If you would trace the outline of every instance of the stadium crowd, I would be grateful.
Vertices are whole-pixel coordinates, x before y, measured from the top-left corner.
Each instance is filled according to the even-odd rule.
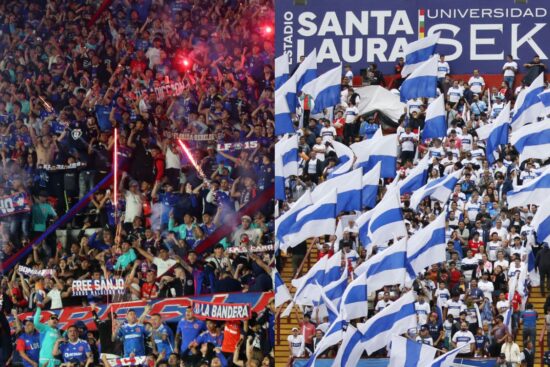
[[[386,124],[372,113],[363,116],[358,109],[360,97],[351,85],[357,83],[350,66],[345,67],[341,89],[341,102],[333,108],[300,120],[300,114],[308,108],[302,104],[293,118],[299,139],[299,175],[285,180],[286,200],[281,207],[283,213],[308,190],[327,180],[340,162],[332,143],[336,141],[347,145],[372,138],[382,127],[385,134],[396,133],[398,137],[398,155],[395,179],[404,179],[424,156],[429,155],[428,182],[464,168],[463,174],[446,203],[427,197],[415,211],[410,206],[410,194],[401,195],[402,211],[407,231],[411,235],[426,226],[440,214],[446,211],[446,261],[426,268],[408,288],[404,285],[388,286],[371,293],[368,301],[369,317],[378,313],[412,288],[419,294],[415,305],[419,328],[409,331],[408,338],[445,350],[468,345],[458,356],[497,358],[497,366],[533,366],[535,348],[541,328],[537,328],[537,318],[544,318],[515,289],[508,302],[509,280],[528,270],[529,257],[535,261],[543,296],[549,288],[550,252],[549,244],[538,241],[531,221],[538,208],[534,205],[508,209],[506,201],[507,192],[536,178],[539,171],[548,161],[530,159],[520,163],[518,153],[512,145],[501,146],[499,157],[493,165],[487,163],[484,140],[478,139],[475,129],[493,122],[508,101],[514,103],[520,91],[528,87],[546,67],[537,56],[522,66],[523,79],[514,80],[520,72],[517,62],[509,56],[502,68],[502,85],[488,85],[476,69],[468,80],[456,79],[442,55],[438,64],[438,95],[444,94],[447,135],[444,139],[421,139],[428,104],[433,99],[420,98],[408,101],[403,115],[396,125]],[[337,215],[339,234],[314,238],[289,248],[285,256],[292,262],[296,277],[300,275],[300,265],[316,246],[319,255],[314,261],[342,250],[342,266],[348,267],[350,273],[376,253],[387,249],[392,243],[376,243],[367,251],[358,234],[356,219],[360,213],[342,212]],[[289,366],[294,358],[307,358],[313,354],[330,325],[324,307],[301,306],[295,315],[299,322],[288,337]],[[400,75],[403,65],[402,58],[395,67],[396,75],[385,79],[373,63],[362,77],[363,85],[380,85],[396,93],[404,79]],[[377,204],[391,182],[390,178],[380,180]],[[320,358],[335,358],[339,346],[334,346],[321,353]],[[516,342],[519,324],[523,324],[523,351]],[[511,308],[511,330],[506,327],[505,314]],[[550,307],[545,307],[547,326],[550,322]],[[382,349],[374,356],[387,356],[388,350]],[[530,289],[531,276],[527,275],[528,283],[525,289]]]
[[[158,313],[138,321],[135,312],[129,311],[126,320],[97,320],[98,331],[88,332],[77,323],[66,330],[58,330],[55,316],[42,321],[39,312],[75,306],[93,307],[105,303],[234,292],[262,292],[271,290],[273,207],[272,201],[256,211],[239,215],[239,210],[256,200],[273,185],[274,116],[273,78],[273,1],[115,0],[94,19],[101,1],[8,0],[0,2],[0,147],[2,162],[0,182],[0,243],[4,262],[32,243],[32,253],[3,272],[1,316],[35,312],[39,315],[12,326],[13,335],[1,317],[0,365],[52,366],[61,362],[66,366],[94,366],[103,363],[100,353],[130,357],[146,356],[158,366],[273,366],[273,312],[268,308],[245,322],[198,321],[189,310],[179,324],[166,324]],[[71,283],[78,279],[125,279],[125,293],[111,297],[73,294]],[[233,224],[237,227],[211,248],[196,251],[204,240],[224,224]],[[67,236],[47,235],[44,241],[32,242],[60,217],[66,223],[56,229]],[[76,215],[66,212],[102,183]],[[118,193],[108,175],[114,171],[113,158],[116,144]],[[192,155],[180,150],[180,138]],[[123,345],[111,344],[110,334]]]

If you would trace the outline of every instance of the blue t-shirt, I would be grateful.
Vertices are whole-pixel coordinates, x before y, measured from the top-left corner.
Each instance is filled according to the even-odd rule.
[[[220,347],[222,346],[223,338],[223,334],[221,333],[218,335],[213,335],[208,331],[204,331],[197,339],[197,344],[198,342],[199,346],[204,343],[211,343],[215,345],[216,347]]]
[[[146,330],[144,324],[135,324],[133,325],[125,324],[119,329],[117,337],[123,340],[124,357],[128,358],[132,352],[136,356],[145,356],[145,347],[144,338],[151,336]]]
[[[536,328],[536,326],[538,315],[536,311],[532,310],[526,310],[521,312],[521,317],[523,320],[524,328]]]
[[[87,353],[91,353],[91,349],[88,343],[84,340],[78,339],[76,343],[67,342],[62,344],[60,348],[64,362],[68,362],[76,358],[80,363],[85,363],[87,359]]]
[[[170,355],[174,351],[173,348],[174,342],[173,333],[171,329],[162,323],[157,330],[152,329],[152,335],[157,348],[157,352],[160,354],[162,351],[166,351],[166,356]],[[166,335],[166,340],[162,340],[164,335]]]
[[[37,363],[39,362],[40,342],[40,333],[36,332],[32,334],[22,333],[17,340],[17,351],[21,350],[20,344],[24,344],[24,350],[26,354],[29,358]],[[32,365],[26,361],[27,360],[22,359],[24,367],[32,367]]]
[[[195,340],[200,334],[200,333],[206,329],[206,326],[204,322],[198,319],[191,321],[185,319],[181,319],[178,324],[177,329],[177,333],[181,335],[182,340],[180,350],[183,353],[187,351],[189,344]]]

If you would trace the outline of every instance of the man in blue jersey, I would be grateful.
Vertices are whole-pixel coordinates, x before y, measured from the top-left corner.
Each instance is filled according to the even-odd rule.
[[[199,346],[205,343],[211,343],[218,347],[222,346],[223,339],[223,335],[220,331],[215,321],[213,320],[206,320],[206,326],[207,330],[200,334],[196,341],[196,345]]]
[[[176,349],[180,351],[180,356],[185,356],[189,353],[190,344],[195,341],[198,336],[204,331],[206,327],[204,322],[195,318],[192,311],[191,307],[187,307],[185,317],[180,320],[177,326],[176,339],[176,346],[180,348]]]
[[[173,333],[171,329],[162,322],[162,318],[160,314],[156,313],[151,316],[152,331],[151,329],[152,339],[156,347],[156,351],[159,355],[164,352],[165,360],[174,351],[173,347],[174,343]]]
[[[139,356],[145,356],[145,338],[150,337],[150,333],[147,332],[145,326],[138,322],[135,310],[129,310],[127,314],[127,322],[122,325],[118,325],[112,337],[113,342],[117,338],[123,341],[124,358]]]
[[[24,332],[17,338],[16,343],[16,349],[19,353],[23,362],[23,367],[37,367],[39,362],[40,342],[40,336],[39,332],[35,329],[33,321],[29,319],[25,321],[24,328]]]
[[[87,341],[80,339],[78,330],[76,326],[72,325],[67,330],[68,342],[63,337],[57,340],[54,346],[53,354],[57,355],[61,354],[64,362],[66,363],[78,361],[79,364],[88,367],[93,363],[93,357],[90,346]]]

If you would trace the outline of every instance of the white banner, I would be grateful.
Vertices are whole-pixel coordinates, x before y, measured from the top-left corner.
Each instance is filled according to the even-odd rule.
[[[46,277],[55,275],[55,270],[53,269],[44,269],[38,270],[40,269],[34,269],[24,266],[19,265],[21,266],[18,267],[20,273],[24,275],[31,276]]]
[[[72,294],[75,296],[83,296],[87,295],[98,296],[104,295],[123,294],[125,290],[125,284],[124,279],[120,278],[118,279],[102,279],[98,280],[92,279],[77,280],[73,280],[72,287]]]

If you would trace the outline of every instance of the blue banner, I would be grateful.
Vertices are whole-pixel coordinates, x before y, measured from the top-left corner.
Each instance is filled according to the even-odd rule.
[[[464,366],[487,367],[491,367],[495,366],[495,359],[470,359],[456,358],[454,362]],[[387,367],[389,362],[389,358],[372,358],[370,359],[361,359],[357,365],[357,367]],[[315,363],[315,367],[331,367],[333,363],[334,359],[317,359]],[[307,359],[298,359],[293,362],[293,367],[305,367],[307,364]]]
[[[276,0],[276,56],[287,53],[291,60],[290,71],[295,68],[300,56],[306,55],[316,48],[322,72],[336,66],[340,62],[351,65],[356,75],[374,61],[384,74],[393,74],[397,58],[403,56],[403,46],[422,37],[438,32],[442,34],[435,52],[446,55],[446,61],[450,64],[451,74],[471,74],[475,68],[482,73],[500,74],[507,55],[511,54],[520,66],[531,61],[536,53],[544,63],[550,54],[548,47],[550,39],[548,0],[530,0],[523,3],[507,0],[496,2],[481,2],[477,0],[465,0],[454,2],[435,0],[387,0],[383,1],[365,0]]]
[[[10,216],[15,214],[22,213],[30,212],[31,208],[31,203],[28,194],[24,193],[15,193],[17,194],[8,195],[0,197],[0,217]]]

